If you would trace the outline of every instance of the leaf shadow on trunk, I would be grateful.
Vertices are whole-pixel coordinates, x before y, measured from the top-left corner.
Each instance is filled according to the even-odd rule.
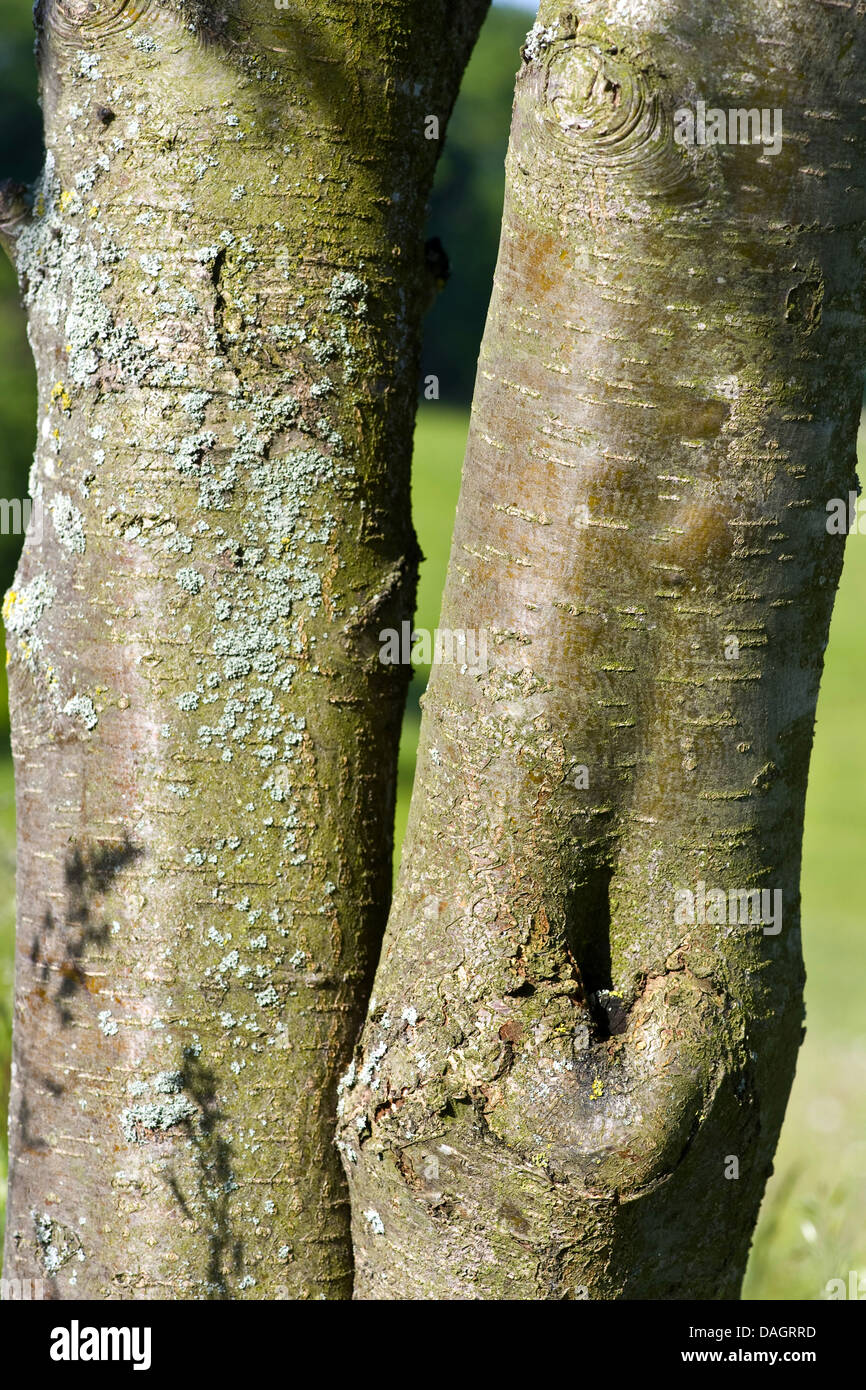
[[[50,907],[45,910],[41,927],[35,932],[29,954],[31,965],[38,970],[42,985],[47,986],[53,972],[60,977],[53,993],[53,1001],[63,1027],[72,1023],[74,1016],[68,1004],[82,988],[88,988],[88,978],[83,962],[90,947],[106,947],[111,937],[111,924],[102,910],[96,911],[94,899],[103,897],[119,873],[142,856],[143,850],[125,838],[122,842],[97,844],[95,848],[76,844],[66,858],[63,873],[66,895],[66,903],[61,938],[55,935],[58,925]],[[53,945],[59,954],[49,954]]]
[[[168,1186],[184,1217],[206,1233],[208,1244],[207,1282],[210,1298],[217,1300],[232,1296],[229,1278],[241,1274],[243,1265],[243,1244],[231,1229],[230,1214],[231,1193],[238,1188],[231,1162],[231,1144],[218,1134],[218,1125],[225,1117],[216,1100],[216,1078],[213,1072],[201,1063],[191,1050],[187,1048],[180,1072],[182,1090],[197,1106],[198,1116],[184,1120],[183,1126],[193,1150],[196,1173],[196,1211],[192,1210],[174,1173],[167,1178]]]

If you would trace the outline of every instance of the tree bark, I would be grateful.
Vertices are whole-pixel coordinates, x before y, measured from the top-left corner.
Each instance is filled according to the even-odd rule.
[[[352,1195],[357,1298],[736,1298],[793,1074],[803,1015],[798,883],[804,800],[819,679],[844,541],[827,531],[826,503],[853,488],[863,362],[865,21],[861,7],[816,0],[670,5],[644,0],[597,0],[568,11],[544,0],[518,74],[499,261],[481,357],[441,626],[488,631],[488,671],[437,665],[425,701],[416,783],[401,870],[362,1041],[342,1086],[340,1140]],[[740,145],[681,146],[674,138],[676,111],[707,107],[782,109],[784,137],[779,155]],[[782,927],[731,922],[730,892],[782,891]],[[726,893],[689,923],[685,894],[704,887]]]
[[[396,756],[406,675],[376,661],[378,628],[411,615],[418,553],[409,513],[409,472],[423,288],[423,220],[438,144],[424,137],[428,114],[445,123],[488,0],[386,0],[367,7],[343,2],[127,5],[50,0],[37,13],[47,157],[31,217],[10,193],[2,223],[21,277],[39,380],[39,434],[31,491],[44,508],[42,535],[32,527],[6,607],[19,827],[17,964],[6,1277],[42,1277],[52,1298],[347,1297],[352,1279],[347,1192],[333,1141],[335,1086],[357,1034],[388,906]]]

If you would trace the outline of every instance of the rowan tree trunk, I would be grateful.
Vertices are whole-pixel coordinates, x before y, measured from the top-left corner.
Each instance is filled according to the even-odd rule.
[[[488,631],[487,673],[439,664],[425,700],[417,776],[401,870],[362,1042],[342,1087],[340,1140],[352,1193],[357,1298],[736,1298],[794,1069],[803,1015],[798,883],[804,799],[818,686],[844,542],[826,531],[826,503],[853,488],[863,363],[865,26],[863,7],[820,0],[670,5],[648,0],[597,0],[568,10],[544,0],[517,79],[500,254],[480,364],[441,626]],[[702,100],[711,108],[782,110],[782,150],[677,143],[675,113]],[[730,893],[781,890],[782,924],[731,921]],[[689,923],[687,891],[703,900],[704,887],[726,895]]]
[[[423,218],[437,150],[428,115],[444,126],[488,0],[389,0],[362,6],[338,0],[127,5],[124,0],[48,0],[37,13],[47,159],[32,211],[7,189],[2,218],[23,287],[39,381],[39,433],[31,493],[44,507],[43,535],[32,527],[6,608],[18,805],[18,934],[6,1277],[43,1277],[52,1298],[347,1297],[352,1279],[346,1187],[333,1141],[335,1086],[358,1032],[389,901],[396,756],[406,674],[376,660],[378,629],[412,614],[417,551],[409,513],[409,472],[423,288]]]

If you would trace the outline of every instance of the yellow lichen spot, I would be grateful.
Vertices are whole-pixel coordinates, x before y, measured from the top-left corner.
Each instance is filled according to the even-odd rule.
[[[90,218],[97,218],[99,211],[99,205],[94,202],[88,210],[88,214]]]
[[[68,412],[71,408],[71,398],[62,382],[57,382],[52,389],[51,394],[51,399],[52,403],[59,403],[61,409]]]
[[[10,588],[5,595],[2,608],[2,615],[4,622],[7,622],[14,606],[18,599],[18,595],[16,591]]]
[[[43,193],[40,193],[37,198],[35,211],[38,217],[43,217],[45,210],[45,205]]]
[[[75,196],[74,192],[70,190],[63,190],[60,195],[59,200],[59,204],[61,211],[65,211],[68,206],[73,200]]]
[[[591,1090],[591,1095],[593,1099],[598,1099],[604,1094],[604,1086],[600,1079],[596,1078],[593,1082]]]

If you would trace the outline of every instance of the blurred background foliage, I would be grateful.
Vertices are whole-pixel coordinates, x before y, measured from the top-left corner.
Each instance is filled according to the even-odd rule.
[[[842,586],[835,611],[820,702],[807,809],[803,880],[804,943],[807,963],[807,1035],[778,1154],[757,1230],[744,1292],[748,1299],[820,1299],[828,1280],[866,1272],[866,938],[856,873],[866,828],[866,722],[863,717],[866,664],[861,595],[866,593],[866,539],[854,535],[848,545]],[[461,470],[476,361],[497,251],[512,93],[521,42],[535,15],[528,9],[494,6],[485,24],[450,124],[431,202],[429,234],[441,237],[452,264],[451,278],[427,318],[421,372],[439,377],[440,401],[421,405],[416,432],[413,486],[415,523],[423,553],[416,625],[432,631],[437,625]],[[0,497],[24,497],[35,434],[36,386],[12,269],[3,259],[0,263]],[[31,19],[28,0],[0,0],[0,174],[32,181],[41,163],[41,123],[36,98]],[[5,690],[0,674],[0,1115],[5,1115],[8,1094],[14,916],[14,803]],[[412,681],[401,748],[395,862],[408,814],[420,714],[418,702],[429,672],[419,668]],[[4,591],[12,580],[21,538],[0,535],[0,580]],[[5,1203],[5,1127],[0,1138],[0,1231]]]

